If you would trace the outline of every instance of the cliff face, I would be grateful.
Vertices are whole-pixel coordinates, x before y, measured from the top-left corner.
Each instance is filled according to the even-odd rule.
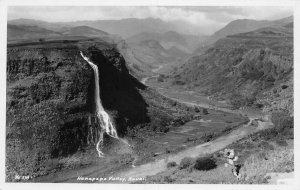
[[[113,110],[113,115],[116,115],[115,120],[116,126],[118,131],[121,135],[125,133],[128,126],[136,125],[142,123],[149,122],[149,118],[147,114],[147,105],[140,91],[144,90],[147,88],[130,74],[126,66],[125,61],[121,54],[113,48],[100,51],[97,47],[89,47],[86,52],[90,58],[92,62],[98,66],[99,70],[100,94],[102,103],[105,109],[109,110]]]
[[[278,28],[268,28],[260,29],[256,31],[227,37],[220,40],[202,54],[191,58],[181,69],[179,72],[173,74],[173,84],[185,85],[186,88],[197,89],[208,95],[224,100],[230,99],[236,108],[250,105],[255,102],[264,104],[264,106],[269,107],[275,99],[285,99],[288,95],[288,105],[280,107],[292,112],[293,99],[292,97],[293,85],[291,85],[293,80],[293,43],[292,30],[289,28],[282,27]],[[290,86],[285,89],[280,88],[284,85]]]
[[[92,99],[93,95],[92,88],[92,71],[86,63],[81,58],[77,47],[72,44],[64,44],[65,47],[61,48],[61,44],[51,44],[51,48],[45,45],[31,46],[17,46],[8,48],[7,57],[7,160],[10,164],[7,169],[17,171],[24,174],[33,174],[44,170],[46,166],[46,161],[54,157],[65,155],[76,152],[79,147],[87,143],[87,135],[88,131],[87,118],[92,115]]]

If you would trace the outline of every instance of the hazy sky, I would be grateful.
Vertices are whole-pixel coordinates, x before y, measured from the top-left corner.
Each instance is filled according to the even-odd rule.
[[[164,7],[160,6],[156,7],[136,7],[123,6],[115,7],[104,6],[100,7],[99,6],[89,7],[49,7],[31,6],[26,7],[18,6],[16,7],[9,7],[8,12],[8,19],[26,18],[54,22],[84,20],[98,20],[132,18],[145,18],[150,17],[155,18],[159,18],[165,21],[183,21],[203,27],[211,27],[213,30],[222,27],[229,22],[236,19],[246,18],[253,19],[277,19],[292,15],[293,11],[292,7],[217,7]]]

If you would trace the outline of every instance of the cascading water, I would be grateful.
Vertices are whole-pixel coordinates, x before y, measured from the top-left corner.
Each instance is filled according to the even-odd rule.
[[[123,139],[119,139],[117,132],[111,121],[110,117],[104,109],[101,103],[100,94],[99,79],[98,66],[93,63],[85,56],[84,56],[82,52],[80,52],[80,53],[84,60],[88,62],[88,63],[92,68],[94,72],[95,84],[95,98],[94,96],[96,103],[96,115],[100,122],[100,127],[98,130],[98,131],[100,135],[99,139],[96,145],[96,149],[100,158],[101,156],[102,158],[103,154],[101,148],[103,145],[103,135],[105,131],[109,136],[123,141]],[[126,143],[126,144],[130,145],[127,143]]]

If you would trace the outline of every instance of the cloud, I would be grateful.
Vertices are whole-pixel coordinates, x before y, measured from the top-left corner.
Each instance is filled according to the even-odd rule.
[[[155,18],[159,18],[165,21],[179,21],[184,22],[204,28],[209,28],[208,31],[212,31],[222,27],[231,21],[244,18],[261,20],[264,19],[277,19],[289,16],[294,13],[292,7],[267,7],[263,6],[259,7],[235,7],[231,6],[213,7],[207,6],[179,7],[149,6],[102,6],[66,7],[58,7],[50,6],[46,7],[34,6],[18,6],[14,7],[9,7],[8,12],[8,19],[26,18],[49,21],[52,22],[58,22],[82,20],[103,20],[114,19],[112,20],[127,18],[146,18],[150,17]]]

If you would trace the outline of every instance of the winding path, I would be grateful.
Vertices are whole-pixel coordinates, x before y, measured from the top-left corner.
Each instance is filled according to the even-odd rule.
[[[258,121],[258,127],[251,125],[253,118],[250,118],[250,121],[246,124],[234,130],[228,134],[220,137],[210,142],[195,146],[182,151],[175,154],[170,155],[165,158],[152,162],[131,168],[125,171],[114,174],[114,176],[118,176],[126,178],[144,178],[148,176],[154,175],[167,169],[167,163],[174,161],[178,163],[185,157],[194,157],[203,156],[215,152],[224,148],[230,144],[248,135],[273,126],[272,122],[268,121]]]

